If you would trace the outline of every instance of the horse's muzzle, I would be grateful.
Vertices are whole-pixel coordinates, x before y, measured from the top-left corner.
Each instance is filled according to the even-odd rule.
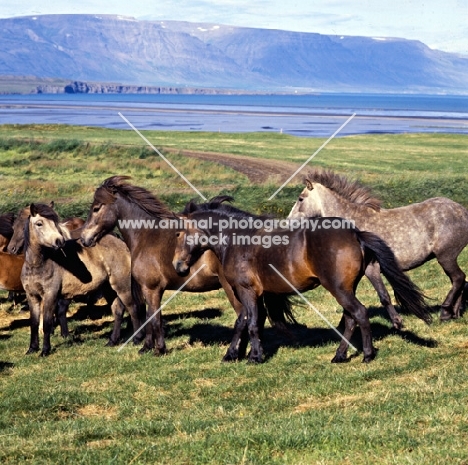
[[[190,270],[190,268],[184,261],[180,260],[174,260],[173,263],[173,265],[178,275],[182,276],[186,276],[189,272]]]
[[[93,247],[96,245],[96,241],[95,238],[90,237],[88,238],[81,236],[80,241],[84,247]]]

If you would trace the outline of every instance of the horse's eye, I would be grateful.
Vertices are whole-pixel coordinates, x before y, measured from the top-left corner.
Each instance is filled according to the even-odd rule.
[[[101,206],[102,205],[98,205],[93,207],[93,212],[96,213],[100,210]]]
[[[176,232],[176,236],[178,239],[181,235],[181,232]]]
[[[42,227],[43,225],[43,223],[39,221],[39,222],[36,223],[37,228],[38,227]]]
[[[300,202],[301,202],[305,199],[303,197],[299,197],[298,200]]]

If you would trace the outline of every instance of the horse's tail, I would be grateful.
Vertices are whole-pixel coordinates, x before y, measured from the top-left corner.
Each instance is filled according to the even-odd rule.
[[[298,323],[293,314],[292,309],[291,296],[284,294],[275,294],[267,292],[263,294],[263,303],[266,310],[267,316],[272,326],[289,335],[288,324],[298,324]]]
[[[426,303],[423,295],[421,291],[409,278],[401,269],[392,250],[381,238],[374,234],[369,232],[357,231],[358,239],[371,260],[376,260],[379,264],[383,274],[393,288],[396,301],[402,308],[413,313],[428,324],[432,322],[432,317],[430,313],[430,308]]]

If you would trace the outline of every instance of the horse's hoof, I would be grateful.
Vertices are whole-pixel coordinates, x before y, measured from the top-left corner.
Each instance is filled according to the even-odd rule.
[[[36,348],[30,347],[26,353],[26,355],[30,355],[35,353],[39,351],[39,348]]]
[[[51,351],[49,350],[42,350],[40,354],[40,357],[46,357],[50,355]]]
[[[401,319],[397,320],[394,320],[393,323],[393,328],[398,331],[401,331],[404,327],[403,320]]]
[[[230,363],[231,362],[235,362],[239,360],[239,358],[238,356],[234,354],[226,353],[222,359],[222,362]]]
[[[141,355],[145,354],[151,351],[153,349],[146,346],[144,346],[137,352]]]
[[[166,348],[158,349],[155,348],[153,352],[154,356],[161,357],[159,356],[163,356],[167,354],[167,352]]]
[[[454,318],[451,312],[444,308],[442,308],[440,314],[440,320],[441,322],[448,321]]]
[[[376,358],[377,354],[377,349],[374,349],[372,353],[369,355],[365,355],[362,361],[362,363],[369,363]]]
[[[108,347],[114,347],[118,344],[117,343],[113,341],[110,339],[109,339],[105,346]]]
[[[258,356],[249,356],[247,362],[249,364],[260,364],[264,361],[262,356],[260,355],[256,355]]]
[[[336,354],[331,361],[331,363],[346,363],[349,361],[346,355],[347,354]]]

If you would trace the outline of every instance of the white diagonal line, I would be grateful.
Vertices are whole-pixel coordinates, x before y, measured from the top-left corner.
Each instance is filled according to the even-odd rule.
[[[356,114],[357,113],[353,113],[333,134],[330,138],[321,145],[316,151],[281,185],[268,200],[272,200],[284,187],[287,184],[313,159],[340,131],[353,119]]]
[[[342,340],[343,340],[353,349],[357,352],[359,351],[352,345],[350,341],[345,338],[326,317],[321,314],[319,310],[308,301],[289,281],[285,276],[281,273],[271,264],[268,265],[283,279],[300,298],[311,308],[336,332]]]
[[[188,283],[207,265],[204,264],[194,272],[193,275],[178,288],[173,295],[171,295],[165,303],[159,307],[151,317],[133,333],[133,335],[123,344],[121,346],[118,350],[120,352],[133,338],[138,332],[142,329],[161,311],[177,294],[181,292]]]
[[[119,116],[143,139],[170,167],[198,194],[205,202],[208,199],[179,171],[153,144],[151,144],[148,140],[121,112],[118,112]]]

